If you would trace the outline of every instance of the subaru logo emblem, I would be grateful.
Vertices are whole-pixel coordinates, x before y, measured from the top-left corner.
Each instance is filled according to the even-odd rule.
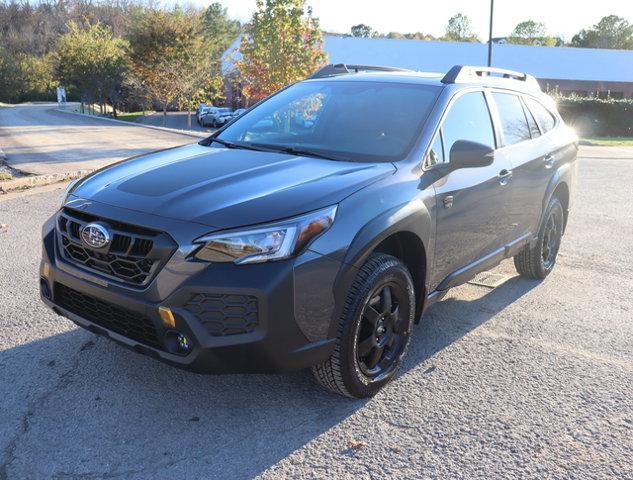
[[[81,237],[84,244],[89,247],[100,249],[108,245],[111,240],[111,236],[107,229],[103,225],[96,223],[91,223],[84,227],[81,232]]]

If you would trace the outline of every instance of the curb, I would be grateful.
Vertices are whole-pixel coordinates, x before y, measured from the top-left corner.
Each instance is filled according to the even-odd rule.
[[[195,132],[187,130],[182,130],[164,127],[142,124],[134,122],[130,122],[104,117],[100,117],[92,115],[84,114],[77,112],[72,112],[58,108],[54,110],[62,113],[76,115],[101,120],[107,121],[129,126],[134,126],[144,128],[146,128],[189,136],[197,138],[205,138],[211,135],[211,132]]]
[[[80,178],[97,170],[98,169],[86,169],[69,172],[48,174],[22,177],[0,182],[0,195],[11,191],[20,190],[62,182]]]

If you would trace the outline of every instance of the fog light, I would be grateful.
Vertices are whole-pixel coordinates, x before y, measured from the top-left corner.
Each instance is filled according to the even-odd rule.
[[[192,349],[192,343],[190,339],[186,335],[174,330],[171,330],[165,333],[164,342],[166,349],[171,353],[182,355],[187,355]]]
[[[181,353],[187,353],[190,351],[191,345],[190,347],[190,342],[187,336],[184,335],[179,333],[177,338],[178,342],[178,347]]]
[[[50,266],[47,262],[43,263],[41,270],[41,274],[43,277],[48,279],[50,275]]]
[[[43,278],[41,279],[40,280],[40,285],[41,293],[43,297],[49,300],[51,299],[51,291],[48,282]]]

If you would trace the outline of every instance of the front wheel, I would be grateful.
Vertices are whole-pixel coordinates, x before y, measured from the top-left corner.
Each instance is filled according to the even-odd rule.
[[[561,243],[564,225],[564,217],[562,204],[558,198],[554,197],[550,201],[543,218],[543,222],[540,228],[538,238],[536,245],[532,248],[528,245],[514,257],[515,266],[519,274],[524,277],[534,279],[543,279],[553,270]]]
[[[335,350],[328,360],[311,368],[316,379],[324,388],[341,395],[359,398],[371,396],[376,393],[394,377],[400,365],[410,338],[415,309],[415,296],[412,278],[406,267],[395,257],[383,254],[373,254],[359,271],[355,280],[347,295],[345,306],[339,321],[338,335]]]

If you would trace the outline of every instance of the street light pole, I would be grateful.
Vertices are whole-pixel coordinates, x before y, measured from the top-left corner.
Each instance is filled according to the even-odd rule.
[[[492,66],[492,45],[493,23],[494,1],[495,0],[491,0],[490,7],[490,22],[489,29],[488,52],[488,67]]]

